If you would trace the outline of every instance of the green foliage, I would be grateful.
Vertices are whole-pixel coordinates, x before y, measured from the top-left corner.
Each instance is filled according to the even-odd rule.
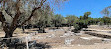
[[[98,22],[98,26],[99,25],[101,26],[105,24],[102,22]]]
[[[52,22],[51,23],[53,16],[53,10],[52,12],[49,8],[47,9],[43,9],[45,10],[41,13],[43,14],[38,15],[39,17],[38,18],[40,19],[36,19],[36,23],[35,21],[36,25],[39,25],[37,26],[42,27],[51,26]],[[49,14],[49,12],[50,12],[50,13]]]
[[[57,15],[54,15],[53,20],[53,24],[57,27],[61,26],[63,22],[64,23],[65,23],[64,20],[65,20],[63,16],[59,14],[55,14]]]
[[[74,21],[77,21],[78,19],[79,18],[74,15],[69,15],[65,18],[67,19],[67,23],[69,26],[73,25]]]
[[[84,15],[82,19],[85,19],[83,20],[88,19],[88,16],[91,15],[91,12],[87,12],[85,13],[84,14]]]
[[[104,16],[101,20],[105,25],[110,24],[111,22],[111,18],[107,17]]]
[[[79,25],[78,24],[74,24],[74,29],[75,27],[74,32],[77,33],[79,33],[77,32],[81,29]]]
[[[110,13],[111,6],[110,6],[108,7],[107,7],[101,11],[101,13],[108,17],[110,17],[111,15],[110,16],[111,12]]]
[[[62,24],[67,24],[68,23],[68,19],[67,19],[64,17],[63,16]]]
[[[75,33],[82,29],[83,28],[87,28],[87,25],[89,25],[87,20],[79,20],[75,22],[74,23],[74,29],[75,27],[74,31]]]
[[[85,15],[84,16],[80,16],[79,19],[80,20],[74,21],[74,25],[73,25],[75,29],[74,28],[74,32],[77,32],[83,28],[87,28],[88,25],[94,25],[99,23],[99,25],[103,25],[103,24],[107,25],[111,24],[111,18],[109,17],[104,16],[103,18],[92,18],[88,16],[91,15],[91,12],[87,12],[83,14]]]
[[[74,32],[76,33],[83,28],[87,28],[87,26],[88,26],[91,19],[92,18],[88,17],[91,13],[92,12],[87,12],[83,15],[85,16],[80,16],[79,20],[75,21],[74,24],[74,29],[75,27]]]

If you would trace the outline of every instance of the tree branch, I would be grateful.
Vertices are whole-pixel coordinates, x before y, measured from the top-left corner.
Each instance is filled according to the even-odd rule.
[[[17,22],[18,17],[19,19],[20,13],[20,8],[19,10],[20,5],[19,4],[20,0],[17,0],[16,7],[17,12],[13,19],[11,26],[16,26]]]
[[[5,20],[4,16],[2,12],[0,12],[0,20],[3,24],[5,21]]]
[[[44,2],[46,2],[46,0],[42,1],[44,0],[42,0],[39,7],[33,9],[31,14],[27,20],[26,20],[22,23],[20,24],[23,25],[33,17],[33,13],[38,9],[40,9]]]
[[[12,15],[13,14],[10,14],[6,9],[5,12],[12,18],[13,18]]]
[[[4,27],[6,23],[5,20],[6,22],[6,20],[2,12],[0,12],[0,20],[2,23],[3,28]]]

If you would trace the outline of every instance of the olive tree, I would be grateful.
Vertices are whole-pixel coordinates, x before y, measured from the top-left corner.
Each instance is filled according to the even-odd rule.
[[[110,5],[109,7],[107,7],[101,11],[101,13],[108,17],[110,17],[111,15],[111,11],[110,13],[111,9],[110,11],[111,7]]]
[[[72,30],[76,33],[77,33],[83,28],[87,28],[87,27],[89,24],[90,20],[89,19],[89,15],[92,13],[90,12],[86,12],[85,11],[84,16],[80,16],[79,20],[75,21],[74,24],[74,28],[76,29]]]
[[[67,18],[67,24],[70,26],[72,26],[74,22],[74,21],[79,20],[77,19],[79,18],[74,15],[67,15],[66,20]]]
[[[36,10],[43,8],[44,4],[49,4],[51,7],[50,3],[51,4],[54,3],[54,5],[52,5],[53,6],[59,3],[60,3],[60,4],[64,2],[62,1],[68,1],[66,0],[0,0],[0,20],[2,23],[3,29],[5,33],[5,38],[8,38],[13,36],[13,33],[17,27],[18,26],[23,25],[33,17]],[[28,10],[30,10],[29,14],[28,15],[24,15],[28,13]],[[23,17],[23,15],[25,19],[20,18]],[[10,21],[7,20],[10,19]]]
[[[39,16],[38,19],[35,20],[35,25],[37,25],[39,29],[39,32],[43,32],[44,33],[45,32],[44,28],[48,26],[51,26],[52,22],[53,14],[53,12],[50,8],[48,4],[47,7],[41,9],[37,11],[36,10],[35,16]],[[43,10],[42,12],[39,11]],[[38,13],[39,12],[39,15]]]
[[[55,27],[57,27],[58,30],[58,26],[59,27],[62,25],[64,18],[62,15],[58,14],[56,14],[55,16],[54,14],[53,20],[52,20]]]

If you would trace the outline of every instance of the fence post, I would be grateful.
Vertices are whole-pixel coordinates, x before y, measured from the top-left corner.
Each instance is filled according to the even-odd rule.
[[[28,42],[27,36],[26,38],[26,43],[27,49],[29,49]]]

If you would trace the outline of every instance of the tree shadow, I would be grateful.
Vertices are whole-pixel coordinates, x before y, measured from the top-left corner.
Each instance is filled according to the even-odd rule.
[[[44,30],[30,30],[33,31],[37,31],[39,33],[48,33]]]
[[[41,43],[37,43],[35,47],[39,49],[46,49],[44,48],[50,49],[51,47],[51,46],[47,44],[49,43],[44,43],[40,42]]]
[[[5,43],[7,42],[2,42],[4,41],[0,42],[0,45],[4,45],[2,46],[0,46],[0,48],[8,47],[8,49],[26,49],[27,47],[26,43],[24,42],[20,43],[22,42],[19,42],[19,39],[14,39],[13,41],[7,44]],[[35,41],[31,41],[28,43],[29,49],[47,49],[45,48],[50,49],[51,47],[52,46],[48,45],[48,43],[42,43],[44,42],[36,43],[36,39]]]

